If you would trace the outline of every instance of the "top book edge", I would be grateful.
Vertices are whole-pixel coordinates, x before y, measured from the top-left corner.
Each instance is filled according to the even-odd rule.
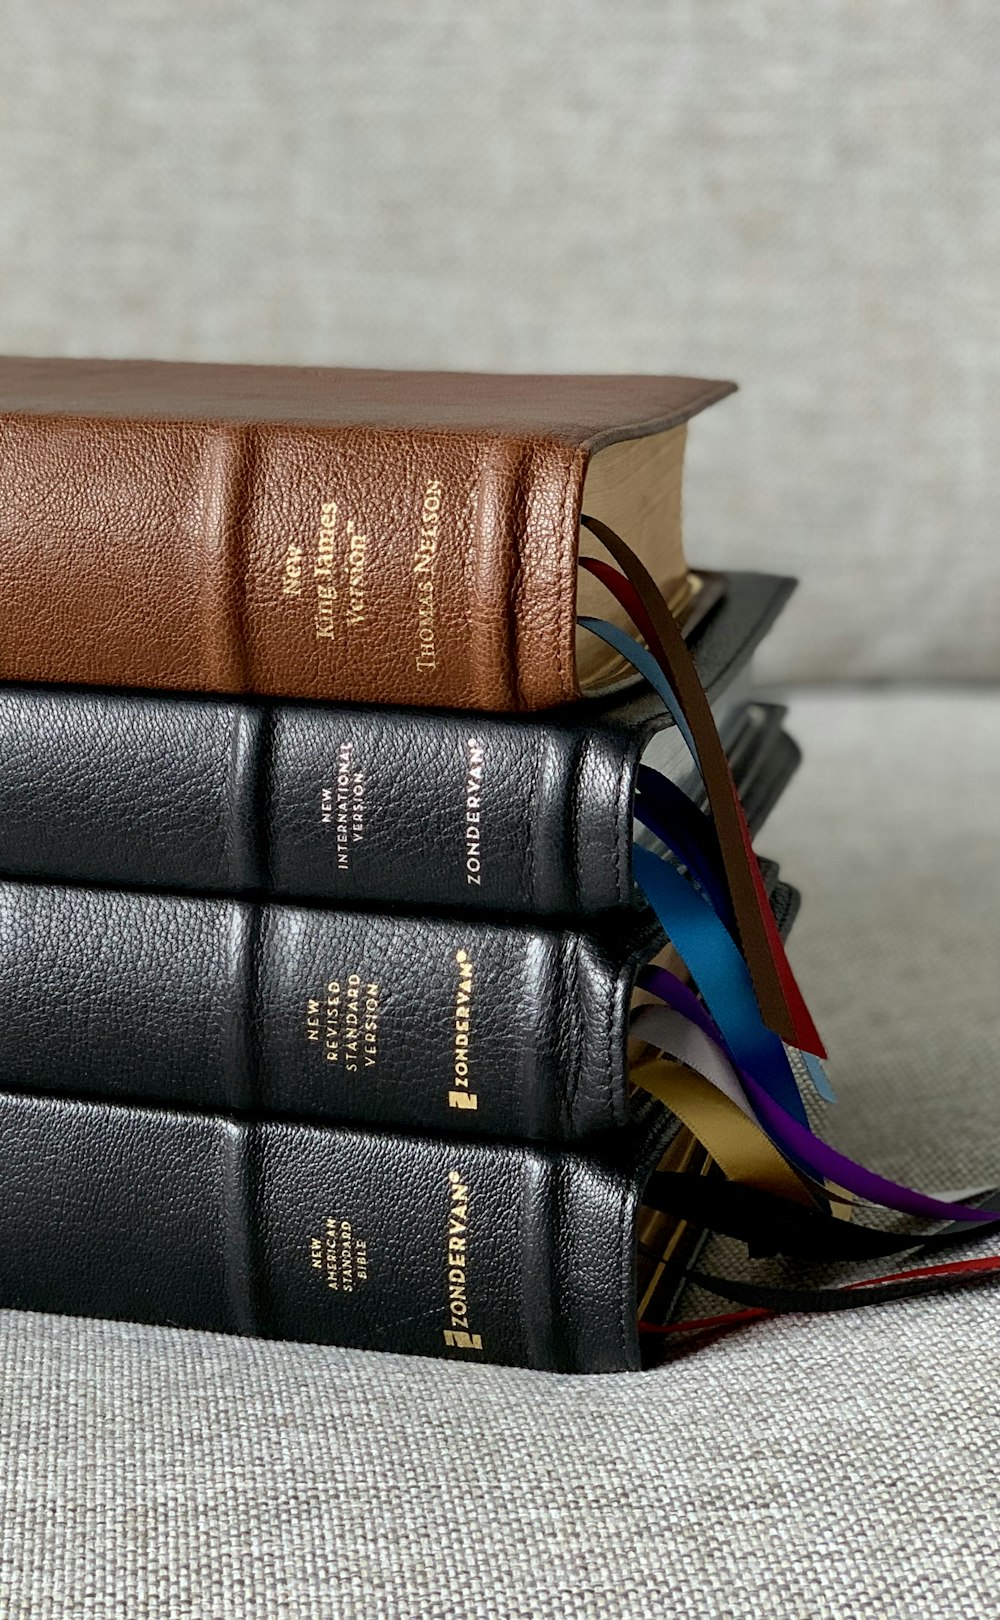
[[[218,364],[160,361],[0,357],[0,415],[24,415],[363,428],[404,432],[478,433],[519,438],[542,438],[594,451],[616,440],[667,431],[736,390],[732,382],[673,376],[613,375],[530,375]]]

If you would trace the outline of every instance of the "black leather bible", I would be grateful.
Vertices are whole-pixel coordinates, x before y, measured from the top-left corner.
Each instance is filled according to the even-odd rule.
[[[692,765],[676,729],[654,695],[611,698],[546,715],[495,716],[307,703],[256,702],[112,690],[0,684],[0,875],[57,882],[331,902],[338,905],[437,907],[577,917],[631,904],[631,805],[639,756],[687,787],[693,785]],[[737,679],[794,588],[785,577],[734,573],[721,603],[692,633],[692,651],[725,740],[740,706]]]
[[[309,1118],[470,1135],[565,1141],[589,1138],[624,1124],[629,1116],[628,1015],[637,972],[664,944],[659,926],[649,909],[609,912],[590,929],[559,921],[473,914],[409,915],[225,898],[0,880],[0,1086],[3,1090]],[[781,710],[753,704],[744,719],[751,738],[733,750],[735,772],[754,829],[798,762],[798,752],[780,728]],[[773,865],[763,865],[779,921],[786,920],[790,901]]]
[[[593,1156],[533,1145],[382,1134],[284,1121],[253,1122],[225,1116],[0,1093],[0,1305],[571,1372],[608,1373],[640,1366],[635,1280],[635,1227],[643,1185],[679,1126],[655,1105]]]

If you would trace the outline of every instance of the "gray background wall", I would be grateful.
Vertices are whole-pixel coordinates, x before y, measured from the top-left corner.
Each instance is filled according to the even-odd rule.
[[[994,677],[1000,672],[1000,449],[997,406],[1000,381],[1000,20],[992,0],[543,0],[423,0],[99,0],[2,0],[0,70],[0,348],[8,351],[512,369],[680,370],[737,377],[745,391],[696,426],[687,506],[691,555],[709,564],[769,565],[804,575],[804,589],[770,653],[770,673],[806,678],[935,675]]]

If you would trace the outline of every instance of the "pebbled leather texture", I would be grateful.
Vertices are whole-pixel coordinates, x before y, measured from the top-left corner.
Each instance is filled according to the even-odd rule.
[[[252,1122],[225,1116],[0,1093],[0,1307],[121,1319],[570,1372],[613,1372],[639,1365],[631,1279],[633,1228],[641,1187],[677,1125],[655,1109],[589,1157],[525,1144],[482,1143],[318,1127],[288,1121]]]
[[[0,1091],[0,1307],[95,1316],[578,1373],[608,1373],[639,1368],[633,1260],[636,1218],[645,1184],[678,1125],[660,1106],[648,1103],[622,1128],[601,1138],[587,1155],[525,1143],[483,1142],[330,1127]]]
[[[0,679],[269,695],[484,710],[535,710],[579,698],[575,661],[575,610],[580,502],[588,457],[607,443],[670,429],[733,390],[731,384],[669,377],[520,377],[11,358],[0,363]]]
[[[650,916],[593,934],[517,921],[391,915],[121,890],[0,882],[0,1088],[317,1117],[420,1129],[552,1139],[601,1131],[625,1118],[625,1009],[636,970],[656,949],[657,931]]]
[[[581,916],[632,903],[631,817],[636,767],[641,754],[693,791],[694,769],[679,734],[655,697],[646,691],[531,717],[244,701],[96,689],[0,684],[0,874],[53,881],[361,904]],[[740,675],[793,589],[790,579],[739,572],[728,577],[726,596],[692,637],[692,653],[724,736],[741,713]]]
[[[629,1003],[637,970],[663,943],[658,925],[648,909],[610,913],[586,930],[562,922],[469,913],[433,916],[300,906],[130,889],[0,880],[0,1089],[311,1117],[470,1135],[575,1141],[622,1125],[628,1116],[626,1038]],[[757,773],[772,799],[794,767],[767,706],[753,705],[747,720],[762,748],[740,742],[738,775]],[[777,775],[759,758],[761,751],[781,756]],[[774,892],[778,869],[767,864],[765,883]]]

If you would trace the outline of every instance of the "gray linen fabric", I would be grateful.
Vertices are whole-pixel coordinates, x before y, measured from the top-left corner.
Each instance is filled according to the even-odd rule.
[[[279,1620],[450,1620],[454,1615],[520,1620],[985,1620],[999,1613],[996,1542],[1000,1531],[996,1342],[1000,1293],[991,1291],[846,1315],[765,1324],[636,1378],[574,1379],[0,1312],[0,1613],[8,1620]],[[891,1173],[934,1185],[1000,1177],[998,978],[1000,951],[1000,697],[989,693],[851,693],[798,696],[792,713],[809,760],[761,841],[807,891],[793,940],[795,962],[827,1034],[842,1100],[830,1126],[837,1143]]]
[[[774,677],[1000,675],[1000,465],[995,414],[1000,385],[1000,96],[1000,15],[993,0],[798,1],[500,0],[474,7],[461,0],[294,0],[5,0],[0,75],[0,351],[542,370],[679,370],[737,378],[745,393],[711,412],[692,433],[688,512],[691,554],[704,563],[770,566],[805,574],[802,612],[782,625],[766,658]]]
[[[627,1378],[561,1380],[556,1377],[47,1318],[3,1315],[3,1491],[8,1496],[0,1592],[8,1620],[600,1620],[986,1620],[997,1615],[996,1544],[1000,1529],[995,1299],[973,1295],[822,1322],[766,1325],[659,1371]]]
[[[932,1177],[942,1187],[1000,1178],[1000,695],[990,690],[877,693],[830,690],[793,696],[788,724],[803,746],[804,764],[761,835],[760,845],[803,890],[804,901],[789,947],[797,973],[829,1046],[831,1075],[845,1102],[825,1117],[823,1131],[843,1151],[875,1160],[888,1175]],[[957,1106],[966,1123],[952,1138]]]

